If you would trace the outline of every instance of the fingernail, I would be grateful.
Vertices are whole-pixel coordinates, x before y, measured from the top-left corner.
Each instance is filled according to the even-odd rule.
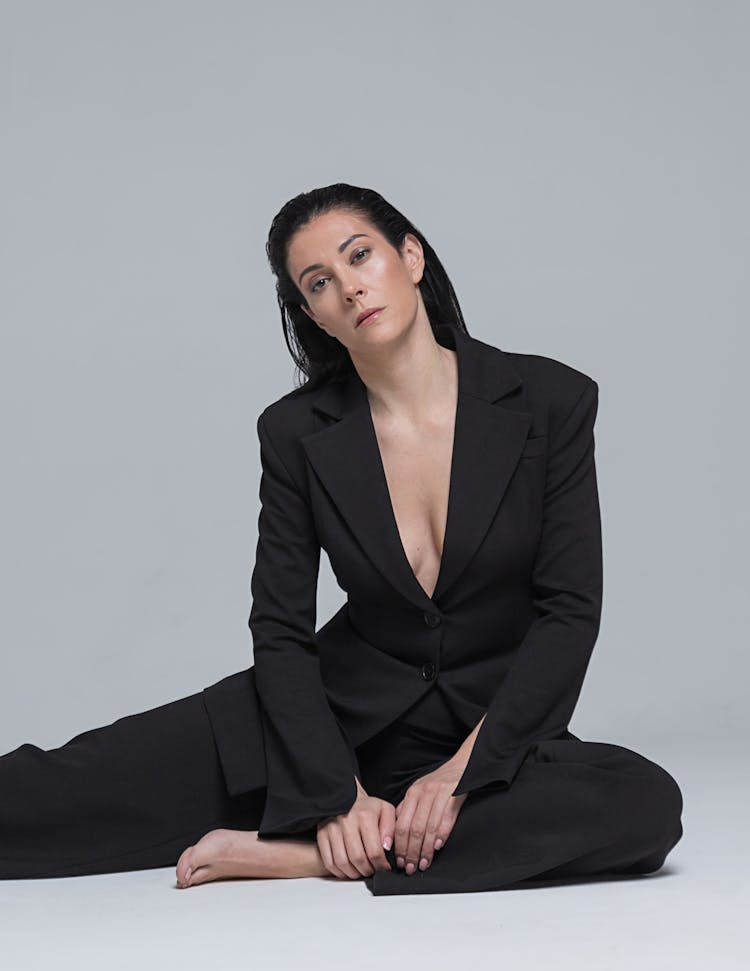
[[[397,858],[397,866],[403,868],[404,866],[404,858],[400,856],[398,857]]]
[[[407,874],[412,875],[416,868],[414,864],[415,863],[409,862],[406,867],[406,870]]]
[[[438,849],[442,847],[443,843],[442,839],[439,838],[435,840],[435,849]]]
[[[386,837],[383,843],[383,846],[385,850],[390,850],[392,843],[391,839],[390,837]]]
[[[424,871],[428,866],[428,861],[425,857],[420,860],[420,869]]]
[[[186,872],[184,880],[185,884],[186,883],[188,882],[190,878],[192,873],[192,869],[188,869]]]

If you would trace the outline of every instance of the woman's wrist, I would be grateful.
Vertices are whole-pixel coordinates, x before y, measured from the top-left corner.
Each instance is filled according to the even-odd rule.
[[[449,761],[463,772],[467,765],[473,749],[475,741],[485,717],[483,714],[482,718]]]

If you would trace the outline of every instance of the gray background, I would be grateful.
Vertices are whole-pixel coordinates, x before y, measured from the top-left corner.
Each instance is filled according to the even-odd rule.
[[[471,334],[505,349],[553,356],[592,375],[601,386],[596,451],[604,533],[605,589],[602,629],[571,729],[581,737],[624,744],[665,765],[683,786],[686,834],[664,878],[543,890],[399,900],[400,913],[445,915],[421,942],[390,914],[358,966],[383,966],[403,931],[405,948],[434,945],[446,966],[502,941],[516,968],[536,965],[561,937],[535,938],[540,912],[567,929],[562,908],[594,908],[604,922],[567,941],[569,959],[627,967],[644,951],[654,967],[669,966],[676,953],[739,967],[731,926],[748,891],[733,832],[747,798],[732,787],[746,775],[747,458],[748,60],[750,4],[726,2],[371,3],[97,2],[0,2],[0,237],[1,589],[0,752],[28,742],[53,748],[81,731],[187,695],[253,662],[247,620],[259,504],[258,412],[294,385],[263,245],[272,216],[293,194],[339,180],[375,188],[411,218],[437,250],[457,290]],[[86,939],[92,963],[122,914],[118,894],[150,903],[135,914],[146,937],[129,937],[110,968],[150,953],[242,966],[250,907],[303,907],[328,968],[338,947],[348,962],[379,905],[362,886],[316,881],[241,881],[170,895],[171,871],[0,885],[24,914],[38,905],[59,916],[57,945],[79,930],[69,918],[96,897],[103,921]],[[319,625],[343,600],[324,557],[319,600]],[[367,909],[329,941],[331,905]],[[457,939],[454,958],[444,936],[453,919],[479,921]],[[4,933],[34,963],[23,919]],[[262,958],[270,968],[294,960],[293,941]],[[611,951],[625,907],[634,930]],[[280,942],[266,918],[254,946]]]

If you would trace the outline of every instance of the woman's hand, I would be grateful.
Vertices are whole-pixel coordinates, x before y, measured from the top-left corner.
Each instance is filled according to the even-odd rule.
[[[442,847],[450,834],[468,793],[452,796],[452,792],[458,784],[465,766],[459,761],[451,759],[436,769],[414,781],[396,808],[395,851],[397,866],[406,868],[407,875],[413,873],[418,865],[423,871],[431,864],[435,850]]]
[[[395,807],[387,801],[368,795],[357,778],[358,797],[348,813],[335,816],[317,825],[317,843],[325,868],[336,877],[357,879],[364,876],[371,876],[376,869],[392,870],[385,855],[384,842],[389,848],[392,842],[396,816]]]

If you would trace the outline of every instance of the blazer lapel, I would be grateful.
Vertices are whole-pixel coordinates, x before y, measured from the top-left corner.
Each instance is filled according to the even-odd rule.
[[[345,381],[325,385],[313,400],[313,408],[334,421],[301,438],[310,465],[369,559],[399,593],[424,611],[434,610],[445,593],[457,581],[481,543],[498,508],[523,449],[532,420],[531,414],[507,408],[495,403],[522,384],[520,376],[505,353],[445,324],[434,328],[437,341],[456,350],[458,361],[458,394],[445,541],[439,575],[433,597],[429,597],[416,578],[407,559],[396,525],[365,386],[356,372]]]

